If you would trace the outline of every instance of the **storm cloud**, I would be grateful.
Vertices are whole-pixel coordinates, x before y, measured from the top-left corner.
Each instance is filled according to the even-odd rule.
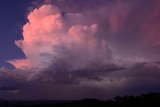
[[[160,75],[160,67],[159,63],[160,53],[159,43],[160,43],[159,37],[160,31],[160,2],[156,0],[109,0],[49,0],[41,1],[34,2],[34,7],[28,14],[26,23],[23,27],[23,37],[19,40],[15,41],[16,46],[20,48],[25,55],[25,58],[21,59],[13,59],[6,61],[15,66],[15,70],[10,70],[6,68],[0,68],[0,83],[1,81],[0,90],[2,91],[6,91],[8,96],[13,96],[14,94],[25,99],[39,99],[43,98],[50,99],[78,99],[87,97],[91,97],[105,99],[113,97],[119,94],[121,95],[128,94],[138,94],[153,91],[159,91],[160,86],[158,82]],[[39,89],[35,92],[33,89]],[[17,90],[12,92],[8,90]],[[1,97],[5,97],[4,93]]]

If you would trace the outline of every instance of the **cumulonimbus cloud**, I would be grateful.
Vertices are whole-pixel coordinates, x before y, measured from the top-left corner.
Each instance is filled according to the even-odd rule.
[[[111,52],[107,45],[106,41],[102,40],[99,40],[95,37],[98,27],[96,23],[90,23],[85,15],[78,13],[63,13],[58,7],[51,5],[44,5],[30,12],[28,16],[28,21],[23,27],[23,39],[14,42],[24,53],[26,58],[22,59],[16,59],[7,61],[18,69],[35,69],[35,71],[44,71],[49,68],[52,72],[56,72],[62,68],[68,71],[73,71],[85,69],[89,67],[95,67],[98,65],[105,67],[109,64],[111,64]]]

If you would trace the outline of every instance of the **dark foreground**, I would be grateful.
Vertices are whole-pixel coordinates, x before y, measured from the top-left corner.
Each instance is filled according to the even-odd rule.
[[[143,94],[139,96],[127,96],[127,95],[122,97],[118,96],[111,100],[103,101],[96,99],[85,99],[77,101],[44,101],[20,101],[16,100],[12,101],[0,100],[0,107],[116,107],[114,106],[119,107],[160,107],[160,93],[149,93],[147,94]]]

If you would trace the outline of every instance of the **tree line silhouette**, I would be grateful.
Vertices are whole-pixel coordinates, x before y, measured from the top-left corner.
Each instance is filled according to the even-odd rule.
[[[150,93],[146,94],[142,94],[139,96],[126,95],[124,96],[117,96],[111,100],[106,100],[108,101],[101,100],[90,98],[83,99],[78,101],[55,101],[50,100],[36,101],[29,101],[11,100],[0,100],[0,107],[134,107],[138,106],[143,107],[159,107],[160,105],[160,93]]]

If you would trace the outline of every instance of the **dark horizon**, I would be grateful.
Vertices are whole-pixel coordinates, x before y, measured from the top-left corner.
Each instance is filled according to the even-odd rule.
[[[128,107],[128,106],[132,107],[139,106],[146,107],[159,106],[160,104],[160,93],[150,93],[146,94],[142,94],[138,96],[127,95],[123,96],[117,96],[112,99],[108,100],[102,100],[90,98],[87,98],[79,100],[65,101],[45,100],[35,100],[37,101],[29,100],[26,101],[22,100],[0,100],[0,104],[1,106],[10,107],[16,106],[26,107],[30,106],[31,107],[48,107],[52,106],[59,107],[78,107],[90,106],[95,107],[107,107],[105,106],[112,107]]]

